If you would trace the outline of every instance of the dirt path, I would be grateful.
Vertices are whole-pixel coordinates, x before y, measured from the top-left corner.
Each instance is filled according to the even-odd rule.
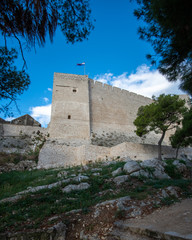
[[[157,210],[151,214],[142,218],[138,219],[128,220],[125,221],[124,224],[138,228],[147,229],[163,233],[167,233],[168,232],[176,236],[182,236],[187,238],[185,239],[192,239],[192,199],[186,199],[182,201],[182,202],[174,204],[175,205],[169,207],[165,207],[159,210]]]

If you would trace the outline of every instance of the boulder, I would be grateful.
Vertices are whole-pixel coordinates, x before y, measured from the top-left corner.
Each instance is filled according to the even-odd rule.
[[[141,169],[139,164],[138,163],[138,162],[131,160],[129,160],[129,162],[128,160],[124,166],[123,170],[128,174],[130,174],[134,172],[139,171]]]
[[[119,185],[123,183],[128,180],[129,176],[127,175],[121,175],[123,176],[118,176],[113,179],[114,183],[117,185]]]
[[[71,179],[72,180],[78,182],[80,182],[84,180],[88,180],[90,178],[88,176],[80,175],[79,173],[79,175]]]
[[[112,172],[112,175],[113,177],[122,173],[122,168],[120,166],[119,168]]]
[[[164,162],[157,159],[149,159],[151,160],[146,160],[141,163],[141,169],[142,167],[144,171],[147,168],[151,168],[151,170],[154,170],[153,173],[152,173],[155,178],[162,179],[169,179],[170,177],[165,173],[164,168],[165,164]]]
[[[139,170],[139,171],[131,173],[130,176],[139,177],[143,176],[147,178],[151,177],[149,173],[148,172],[143,170]]]
[[[64,193],[68,193],[72,191],[78,191],[87,189],[91,186],[87,183],[81,183],[77,185],[73,185],[71,184],[62,189],[63,194]]]

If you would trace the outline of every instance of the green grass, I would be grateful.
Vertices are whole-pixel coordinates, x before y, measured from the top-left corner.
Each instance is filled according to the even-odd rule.
[[[62,214],[75,209],[81,209],[84,214],[88,213],[91,206],[104,201],[115,199],[120,197],[129,196],[133,199],[141,200],[145,199],[149,196],[154,194],[160,189],[170,186],[177,186],[182,189],[185,197],[192,195],[188,187],[192,185],[192,180],[176,179],[164,179],[160,180],[154,179],[149,180],[136,178],[131,178],[123,185],[116,187],[112,180],[111,172],[122,166],[126,163],[120,161],[108,166],[102,166],[101,162],[88,165],[89,169],[87,170],[82,170],[82,166],[71,167],[69,168],[57,170],[37,170],[20,172],[16,171],[0,174],[0,199],[12,196],[17,192],[23,191],[29,186],[33,187],[41,185],[46,185],[60,180],[57,176],[58,172],[67,171],[69,177],[72,173],[78,175],[79,171],[83,175],[89,176],[89,180],[85,180],[91,185],[89,189],[81,191],[73,191],[69,193],[63,193],[61,189],[70,183],[63,183],[61,186],[50,189],[46,189],[33,193],[24,195],[23,198],[14,203],[4,203],[0,204],[0,233],[8,229],[22,229],[24,225],[28,228],[32,228],[39,227],[45,219],[58,214]],[[99,176],[93,176],[92,168],[102,168]],[[106,194],[100,195],[98,193],[110,189],[115,190],[112,194],[109,190]],[[168,204],[173,200],[164,199],[161,204]],[[71,181],[70,184],[77,184],[77,182]],[[117,215],[123,215],[120,211]]]
[[[176,179],[182,178],[182,174],[180,173],[179,172],[176,167],[173,163],[175,159],[166,159],[165,161],[166,165],[165,167],[165,171],[171,178]]]
[[[0,199],[13,196],[16,193],[27,189],[28,186],[32,187],[49,184],[59,180],[56,177],[58,170],[34,170],[32,171],[13,171],[6,173],[4,173],[0,174]]]

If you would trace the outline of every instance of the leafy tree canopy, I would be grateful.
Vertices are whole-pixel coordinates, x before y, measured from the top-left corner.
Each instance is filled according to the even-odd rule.
[[[179,99],[179,96],[175,95],[165,95],[163,94],[158,97],[153,97],[153,101],[150,105],[142,106],[138,109],[137,117],[134,122],[134,124],[136,127],[136,134],[140,137],[150,132],[151,131],[153,131],[158,134],[159,132],[161,135],[161,137],[158,143],[159,147],[158,158],[161,159],[161,145],[165,135],[166,131],[174,128],[180,124],[182,116],[186,111],[185,104],[185,100]]]
[[[179,148],[182,147],[186,147],[190,145],[192,145],[192,109],[190,109],[184,116],[184,117],[182,121],[182,127],[177,129],[174,134],[170,137],[171,144],[173,148],[177,148],[176,155],[176,159],[177,157]]]
[[[23,43],[25,43],[25,47],[35,47],[36,45],[43,46],[48,33],[51,41],[58,26],[60,27],[68,42],[73,43],[80,41],[82,41],[88,37],[93,27],[91,16],[91,11],[89,7],[89,0],[0,0],[0,33],[4,39],[5,47],[0,47],[0,100],[5,99],[9,99],[10,101],[7,105],[1,106],[0,111],[7,112],[11,102],[16,101],[16,96],[21,94],[27,89],[30,82],[29,77],[24,70],[26,66],[23,50]],[[17,71],[13,65],[14,61],[17,57],[17,53],[14,49],[8,50],[7,47],[7,38],[14,37],[18,42],[21,54],[24,62],[23,67],[23,71]]]
[[[30,83],[29,77],[24,70],[20,71],[16,69],[14,65],[14,61],[17,57],[17,53],[14,48],[9,51],[6,47],[0,47],[0,101],[4,99],[7,102],[6,105],[1,105],[0,108],[0,112],[2,111],[6,114],[11,103],[14,102],[16,103],[16,99],[17,95],[22,95],[23,91],[27,90]]]
[[[90,15],[91,13],[88,0],[1,0],[0,5],[0,30],[5,39],[8,37],[23,38],[26,40],[27,44],[34,46],[37,43],[42,46],[45,42],[45,38],[47,33],[49,34],[51,40],[53,40],[53,35],[58,25],[64,34],[68,42],[73,43],[77,41],[81,41],[86,38],[87,38],[90,32],[93,28]]]
[[[136,0],[140,7],[134,12],[135,16],[139,19],[143,20],[146,24],[145,26],[139,28],[139,32],[140,38],[146,40],[151,43],[157,56],[148,55],[147,57],[151,60],[153,64],[156,63],[158,64],[159,71],[167,77],[169,81],[181,80],[181,84],[180,87],[187,92],[192,95],[192,16],[191,12],[192,6],[192,1],[186,0]]]

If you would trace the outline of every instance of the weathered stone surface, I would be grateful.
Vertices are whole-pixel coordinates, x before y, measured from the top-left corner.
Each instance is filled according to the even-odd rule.
[[[72,191],[78,191],[87,189],[91,186],[87,183],[81,183],[77,185],[72,185],[72,184],[67,186],[64,188],[62,190],[63,193],[68,193]]]
[[[94,176],[100,176],[100,173],[98,172],[91,174]]]
[[[113,179],[113,180],[117,186],[118,185],[119,185],[123,183],[129,179],[129,176],[127,175],[121,175],[123,176],[118,176]]]
[[[140,170],[141,169],[139,164],[135,161],[131,160],[127,161],[123,168],[123,169],[127,174],[131,174],[132,173]]]
[[[164,169],[165,163],[162,161],[157,160],[159,159],[149,159],[151,160],[146,160],[141,163],[141,167],[145,170],[145,168],[151,168],[152,171],[153,169],[153,175],[155,178],[162,179],[169,179],[170,177],[165,173]]]
[[[49,240],[47,239],[56,240],[65,240],[66,238],[66,225],[62,222],[60,222],[55,225],[46,229],[40,229],[34,230],[27,232],[22,232],[10,233],[0,234],[0,239],[3,240]]]
[[[149,173],[146,171],[145,172],[142,168],[142,170],[140,170],[136,172],[131,173],[130,176],[139,177],[143,176],[147,178],[150,177],[151,177]]]
[[[57,177],[61,178],[59,177],[66,177],[68,175],[67,171],[62,171],[58,173],[57,176]]]
[[[122,168],[120,166],[119,168],[112,172],[112,175],[113,177],[122,173]]]
[[[89,178],[90,177],[86,176],[79,174],[79,175],[71,179],[74,181],[79,182],[80,182],[84,180],[88,180]]]

